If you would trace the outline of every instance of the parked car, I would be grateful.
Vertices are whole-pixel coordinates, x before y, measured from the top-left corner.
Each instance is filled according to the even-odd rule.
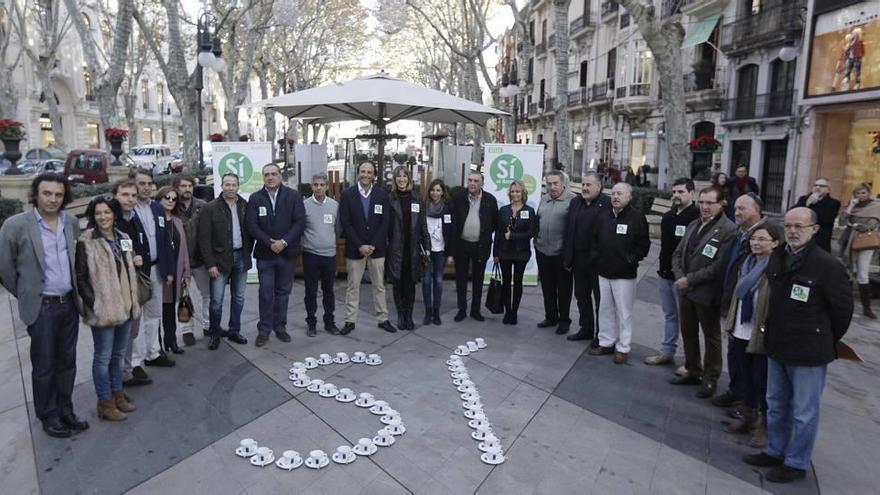
[[[170,158],[169,166],[171,173],[179,173],[183,172],[184,168],[184,163],[181,152],[178,152],[171,155]]]
[[[64,161],[66,159],[66,155],[62,150],[55,148],[32,148],[27,151],[24,156],[24,160],[39,160],[52,159]]]
[[[64,167],[64,173],[68,178],[71,183],[91,184],[108,182],[108,169],[113,158],[106,150],[96,149],[79,149],[71,151],[68,155]]]
[[[9,160],[2,156],[0,156],[0,175],[5,175],[6,170],[11,166],[11,162]]]
[[[24,174],[33,175],[45,172],[59,172],[64,171],[65,161],[60,159],[29,159],[18,164],[18,168]]]
[[[147,145],[135,147],[130,150],[132,157],[138,166],[151,169],[154,176],[170,173],[171,151],[169,145],[159,144]]]

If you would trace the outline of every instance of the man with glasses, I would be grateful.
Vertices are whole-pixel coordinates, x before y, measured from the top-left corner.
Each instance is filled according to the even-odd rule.
[[[818,431],[820,405],[828,364],[837,357],[836,346],[848,329],[854,307],[851,285],[846,267],[822,249],[817,249],[814,238],[819,228],[815,211],[804,207],[796,207],[785,214],[785,245],[771,255],[766,271],[770,291],[765,334],[765,345],[768,357],[767,388],[767,406],[768,446],[764,452],[746,456],[743,461],[757,467],[773,467],[766,474],[766,480],[777,483],[785,483],[804,478],[811,464],[811,457]]]
[[[305,213],[301,195],[295,190],[283,185],[279,166],[273,162],[263,166],[262,172],[264,187],[250,196],[246,211],[246,223],[249,234],[255,241],[254,257],[257,264],[259,283],[259,316],[256,346],[262,348],[267,342],[272,331],[281,342],[290,342],[291,338],[286,329],[288,304],[295,273],[296,258],[301,250],[301,238],[305,225]]]
[[[670,383],[680,385],[703,384],[696,395],[699,399],[713,397],[722,368],[722,352],[720,322],[720,302],[718,266],[722,261],[734,238],[736,227],[724,214],[721,192],[712,186],[701,190],[698,202],[700,217],[687,226],[684,236],[672,255],[672,270],[676,278],[675,285],[680,295],[680,309],[681,331],[685,354],[686,375],[671,379]],[[701,363],[700,329],[702,329],[705,352]]]
[[[811,194],[800,197],[796,205],[798,207],[806,207],[816,212],[818,220],[819,229],[817,233],[814,237],[816,245],[828,252],[831,252],[831,241],[834,224],[841,206],[840,201],[830,196],[830,182],[827,178],[819,177],[814,182]]]
[[[198,243],[198,217],[201,210],[207,203],[203,200],[193,197],[195,179],[190,176],[184,175],[175,179],[174,184],[178,194],[179,204],[179,215],[183,223],[186,234],[192,275],[199,297],[193,295],[192,300],[201,302],[189,321],[180,325],[183,341],[186,346],[191,346],[195,344],[195,338],[193,334],[194,323],[198,321],[202,324],[203,334],[206,334],[209,326],[210,278],[204,265]]]

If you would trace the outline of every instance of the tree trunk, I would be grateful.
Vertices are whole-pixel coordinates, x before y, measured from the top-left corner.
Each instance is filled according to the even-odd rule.
[[[136,128],[135,111],[135,105],[136,103],[134,94],[126,94],[123,99],[124,103],[125,119],[129,132],[127,141],[128,141],[129,150],[139,145],[139,140],[140,134]]]
[[[555,17],[556,51],[555,57],[556,71],[556,95],[554,101],[557,156],[558,163],[552,164],[554,168],[561,166],[570,174],[573,168],[570,147],[571,142],[569,134],[568,113],[568,83],[569,33],[568,8],[571,0],[554,0]]]
[[[49,67],[43,63],[35,64],[37,75],[40,82],[43,95],[47,104],[53,134],[55,141],[55,147],[63,151],[68,151],[64,135],[63,124],[59,107],[56,101],[54,92],[52,85],[50,71]]]
[[[653,55],[654,62],[660,76],[660,84],[663,94],[662,107],[664,113],[667,149],[669,156],[669,183],[677,177],[690,177],[689,154],[687,147],[687,138],[689,133],[686,122],[686,110],[684,90],[681,45],[684,38],[684,31],[677,16],[660,19],[652,6],[645,5],[639,0],[620,0],[621,4],[627,9]]]

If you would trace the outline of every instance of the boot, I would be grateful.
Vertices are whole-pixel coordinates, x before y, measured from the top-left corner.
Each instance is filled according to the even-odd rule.
[[[435,325],[441,325],[440,312],[440,311],[439,307],[435,307],[434,309],[433,307],[433,315],[432,323]]]
[[[756,422],[757,413],[754,409],[746,408],[742,419],[737,420],[725,427],[725,431],[729,433],[748,434],[752,429]]]
[[[406,329],[406,323],[403,310],[398,310],[398,314],[397,327],[402,330]]]
[[[433,313],[433,309],[429,307],[426,307],[425,314],[423,321],[423,325],[430,325],[432,322]]]
[[[872,311],[871,306],[871,288],[870,284],[859,284],[859,292],[861,297],[861,301],[863,308],[863,315],[868,318],[873,319],[877,319],[876,314]]]
[[[749,445],[754,448],[763,449],[767,447],[768,443],[768,436],[766,423],[762,414],[758,414],[755,423],[752,436],[749,441]]]
[[[107,400],[98,400],[97,405],[97,416],[101,419],[105,419],[111,421],[122,421],[127,419],[126,414],[122,412],[117,408],[113,399]]]
[[[413,330],[415,329],[415,325],[413,320],[412,317],[413,312],[411,308],[405,311],[405,317],[407,325],[407,329],[409,330]]]
[[[112,393],[116,408],[120,411],[124,413],[129,413],[135,411],[136,407],[129,401],[122,390],[114,391]]]

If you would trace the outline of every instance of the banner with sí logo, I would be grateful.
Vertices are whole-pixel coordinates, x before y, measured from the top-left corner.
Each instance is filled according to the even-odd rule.
[[[515,180],[519,180],[524,183],[527,194],[527,204],[536,210],[540,201],[541,185],[542,181],[544,157],[544,146],[528,144],[485,144],[484,179],[484,189],[493,194],[497,200],[499,208],[509,204],[508,190],[511,183]],[[538,278],[537,263],[532,243],[532,255],[526,267],[523,281],[525,285],[536,285]],[[488,262],[486,270],[485,281],[489,280],[492,270],[492,263]]]
[[[239,178],[239,193],[243,198],[248,199],[250,195],[263,187],[261,170],[263,166],[272,161],[272,143],[266,142],[218,142],[212,144],[212,163],[215,198],[221,194],[221,177],[228,173],[235,173]]]

